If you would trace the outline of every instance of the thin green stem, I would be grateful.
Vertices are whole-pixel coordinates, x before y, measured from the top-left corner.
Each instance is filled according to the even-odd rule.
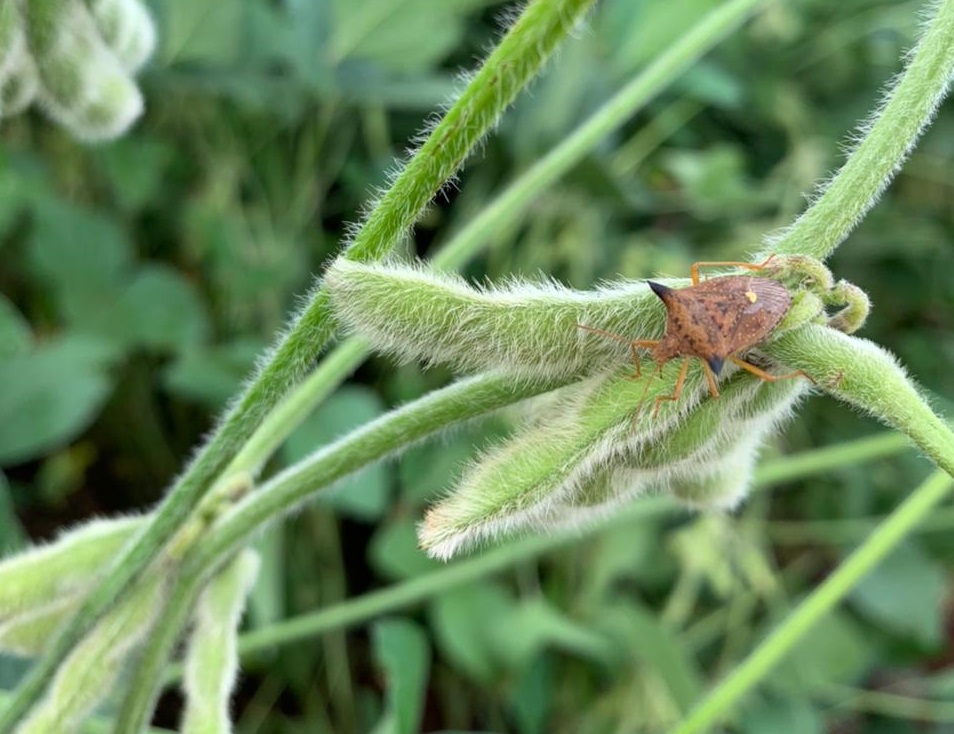
[[[891,354],[870,342],[819,325],[809,325],[783,336],[766,347],[765,351],[784,364],[803,370],[831,395],[870,413],[908,437],[937,465],[954,477],[954,434],[945,422],[935,414]]]
[[[880,196],[898,170],[933,117],[954,75],[954,1],[942,0],[936,4],[936,11],[909,60],[906,69],[887,95],[884,103],[870,124],[863,125],[857,135],[864,138],[853,150],[844,165],[810,207],[758,257],[763,258],[771,253],[808,255],[820,259],[828,258]]]
[[[637,518],[661,514],[671,509],[671,503],[662,498],[651,498],[631,506],[604,524],[579,530],[532,536],[492,550],[475,557],[447,565],[436,571],[313,613],[301,616],[242,636],[239,643],[239,655],[243,658],[277,646],[320,635],[331,630],[350,627],[412,605],[447,590],[504,570],[518,563],[578,540],[582,536],[620,526]],[[178,680],[183,673],[180,665],[169,667],[166,678],[168,682]]]
[[[129,734],[142,731],[148,723],[161,690],[162,674],[176,643],[181,636],[203,584],[203,579],[187,575],[180,570],[170,590],[163,610],[137,658],[112,730],[114,734]]]
[[[185,562],[188,570],[205,572],[218,563],[222,556],[235,551],[269,523],[289,512],[316,492],[352,472],[404,449],[415,442],[460,423],[561,386],[566,381],[529,382],[515,383],[508,375],[484,375],[460,381],[426,395],[365,425],[279,474],[263,485],[212,528]]]
[[[365,341],[355,336],[341,343],[326,356],[315,370],[289,393],[264,419],[259,427],[237,454],[223,473],[225,477],[243,471],[256,473],[302,421],[345,379],[354,371],[368,355],[369,349]]]
[[[133,579],[137,578],[166,543],[268,413],[307,370],[319,349],[331,338],[334,328],[327,291],[319,286],[312,292],[309,302],[250,385],[223,418],[217,430],[167,496],[151,521],[114,562],[112,571],[86,599],[73,618],[52,643],[47,654],[36,663],[0,716],[0,734],[9,734],[42,693],[49,680],[70,651]],[[375,207],[345,252],[348,257],[365,261],[378,259],[390,251],[494,123],[523,87],[534,77],[562,39],[569,33],[594,0],[534,0],[525,10]]]
[[[358,429],[276,476],[239,504],[204,536],[196,549],[188,555],[170,598],[170,609],[158,620],[156,629],[148,641],[137,669],[135,682],[123,707],[122,721],[124,726],[132,726],[151,710],[161,677],[162,668],[204,581],[226,556],[248,542],[253,535],[316,493],[352,472],[395,453],[434,433],[559,386],[559,382],[515,384],[510,376],[486,375],[461,381],[429,394]]]
[[[919,721],[946,722],[954,723],[954,703],[895,694],[888,692],[856,689],[845,686],[828,686],[816,694],[830,704],[838,708],[873,713],[885,716]]]
[[[467,224],[432,260],[437,269],[456,269],[474,255],[493,235],[510,227],[536,196],[579,162],[608,135],[616,130],[636,112],[746,20],[765,0],[730,0],[712,11],[636,77],[622,88],[555,148],[532,166]]]
[[[413,605],[447,590],[492,574],[591,534],[601,533],[635,520],[670,512],[675,508],[670,500],[660,497],[641,500],[626,508],[605,523],[594,523],[581,529],[531,537],[449,565],[431,573],[345,602],[338,605],[273,625],[242,637],[239,644],[239,655],[251,655],[262,650],[320,635],[331,630],[353,626]],[[789,481],[829,471],[832,467],[869,461],[898,453],[907,447],[907,442],[883,440],[897,434],[886,434],[844,443],[840,446],[807,451],[797,456],[779,458],[769,461],[756,471],[753,484],[757,488],[764,488],[781,481]],[[167,682],[181,677],[181,667],[175,665],[167,672]]]
[[[752,653],[673,730],[671,734],[688,734],[712,730],[726,712],[744,695],[767,676],[774,666],[799,642],[815,623],[828,613],[885,557],[947,496],[952,486],[952,478],[941,472],[936,472],[910,495],[835,572],[831,575],[777,628]]]
[[[791,544],[798,545],[823,542],[834,543],[856,542],[866,536],[884,519],[883,515],[827,520],[773,521],[766,524],[766,533],[773,543],[779,545]],[[919,533],[948,533],[954,530],[954,508],[945,507],[937,511],[924,521],[917,529]]]
[[[851,464],[855,464],[897,453],[909,445],[908,439],[902,434],[892,431],[886,431],[872,436],[779,458],[765,464],[758,472],[758,480],[767,484],[777,484],[798,479],[810,474],[818,474]]]
[[[525,212],[533,199],[597,147],[600,141],[620,127],[662,90],[669,86],[691,65],[716,45],[758,8],[766,0],[733,0],[704,17],[695,27],[647,68],[620,90],[575,131],[519,177],[435,253],[431,262],[435,269],[459,269],[491,241],[495,233],[505,230]],[[327,355],[318,369],[292,391],[285,400],[268,415],[224,473],[228,474],[239,470],[255,471],[287,437],[294,429],[369,353],[363,341],[351,337]]]

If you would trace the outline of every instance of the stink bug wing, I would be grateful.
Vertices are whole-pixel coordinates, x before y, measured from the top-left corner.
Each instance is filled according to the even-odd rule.
[[[760,278],[746,277],[745,289],[740,291],[744,303],[733,329],[726,337],[732,352],[739,351],[755,345],[764,340],[779,323],[787,312],[791,304],[791,297],[787,289],[776,281]]]
[[[748,276],[726,276],[707,280],[685,291],[690,291],[697,306],[696,310],[705,314],[713,348],[721,341],[719,352],[726,355],[748,348],[762,341],[781,320],[790,306],[791,298],[785,287],[773,280]]]

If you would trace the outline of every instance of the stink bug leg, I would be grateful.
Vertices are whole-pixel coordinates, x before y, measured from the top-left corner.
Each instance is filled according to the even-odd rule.
[[[629,345],[630,351],[632,357],[635,370],[632,379],[641,379],[641,370],[639,356],[636,350],[639,348],[651,349],[657,346],[659,342],[658,340],[631,340],[617,334],[593,327],[577,324],[578,328],[597,334]]]
[[[700,282],[699,268],[708,268],[718,267],[722,268],[736,267],[754,271],[758,271],[764,269],[777,256],[773,254],[761,263],[756,264],[738,261],[702,261],[694,263],[690,269],[692,284],[697,286]]]
[[[682,361],[672,395],[660,396],[656,398],[652,418],[655,419],[659,412],[662,402],[667,401],[678,401],[681,395],[688,370],[690,357],[685,357]]]
[[[794,372],[782,375],[773,375],[750,363],[737,357],[730,356],[729,360],[738,366],[765,381],[770,382],[775,382],[780,380],[791,379],[802,377],[815,384],[815,380],[802,370],[798,370]]]

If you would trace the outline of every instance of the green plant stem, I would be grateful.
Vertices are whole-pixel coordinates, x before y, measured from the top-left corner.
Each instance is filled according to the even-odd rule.
[[[902,434],[892,431],[887,431],[868,437],[778,458],[765,463],[758,471],[758,482],[772,485],[799,479],[810,474],[818,474],[851,464],[855,464],[897,453],[909,445],[908,439]]]
[[[112,726],[111,722],[101,717],[97,716],[89,718],[81,727],[79,731],[83,734],[106,734],[110,731]],[[172,730],[156,728],[148,728],[143,730],[142,734],[175,734]],[[5,706],[10,698],[9,694],[5,692],[0,692],[0,707]]]
[[[154,705],[162,680],[162,671],[206,580],[228,555],[248,543],[252,536],[311,496],[349,474],[398,451],[438,431],[559,386],[557,382],[515,384],[511,377],[492,375],[472,378],[431,393],[356,430],[281,473],[262,486],[210,529],[195,549],[188,554],[169,597],[169,607],[157,622],[136,666],[128,692],[122,704],[116,733],[134,731],[145,722]]]
[[[773,544],[780,545],[790,544],[803,545],[810,543],[841,543],[856,542],[866,536],[884,519],[884,515],[826,520],[770,521],[766,527],[766,531]],[[935,532],[948,533],[954,530],[954,508],[945,507],[937,511],[919,525],[918,532],[922,534]]]
[[[818,325],[809,325],[781,337],[764,350],[784,364],[803,370],[814,378],[821,387],[834,397],[870,413],[908,437],[938,466],[954,477],[954,434],[945,422],[935,414],[890,354],[870,342]]]
[[[217,430],[167,496],[152,520],[121,554],[104,580],[91,592],[72,619],[52,643],[47,654],[36,663],[0,715],[0,734],[8,734],[44,691],[45,686],[70,651],[126,587],[150,563],[269,412],[308,369],[316,353],[331,339],[334,328],[327,291],[319,286],[312,292],[308,303],[260,371],[219,424]],[[390,251],[493,124],[517,94],[537,73],[558,44],[571,30],[594,0],[534,0],[525,10],[377,204],[345,251],[348,257],[365,261],[378,259]]]
[[[275,476],[242,502],[210,530],[186,561],[187,570],[206,572],[224,556],[235,551],[266,526],[308,499],[318,490],[369,464],[405,449],[413,443],[460,423],[561,386],[568,380],[553,380],[542,382],[514,382],[511,376],[492,374],[466,379],[428,394],[365,425]]]
[[[301,616],[240,637],[239,655],[250,655],[271,647],[292,643],[336,629],[355,625],[409,606],[455,587],[481,578],[594,533],[600,533],[635,520],[674,511],[674,504],[664,497],[643,499],[626,508],[604,524],[591,524],[582,529],[531,537],[446,566],[436,571],[345,602],[330,608]],[[864,462],[893,455],[908,447],[905,440],[884,440],[897,434],[886,433],[881,435],[847,442],[839,446],[810,450],[796,456],[773,459],[757,470],[753,481],[755,488],[765,488],[781,481],[789,481],[826,472],[835,467]],[[181,666],[171,666],[166,675],[167,682],[181,677]]]
[[[648,67],[620,90],[575,131],[519,177],[435,253],[431,261],[434,268],[440,270],[459,269],[492,240],[494,234],[504,230],[519,218],[537,196],[596,148],[603,138],[619,128],[663,89],[670,85],[688,68],[723,39],[766,0],[733,0],[704,17],[695,27]],[[317,369],[299,385],[268,415],[224,473],[257,470],[297,426],[369,353],[366,342],[350,337],[328,354]]]
[[[816,695],[837,708],[868,712],[890,717],[914,720],[920,722],[945,722],[954,723],[954,703],[894,694],[889,692],[855,689],[845,686],[827,686]]]
[[[638,75],[615,94],[555,148],[531,167],[491,202],[452,239],[432,260],[437,269],[452,269],[460,267],[482,247],[492,235],[510,227],[536,196],[579,162],[608,135],[618,129],[640,109],[747,19],[764,0],[731,0],[714,9]]]
[[[203,579],[187,575],[180,569],[171,587],[163,609],[143,647],[141,654],[137,657],[113,726],[113,734],[131,734],[142,731],[148,723],[161,690],[161,676],[171,654],[187,623],[203,585]]]
[[[949,494],[953,479],[942,472],[936,472],[910,495],[837,570],[833,573],[777,628],[714,690],[670,734],[689,734],[711,730],[716,727],[725,712],[753,687],[766,677],[774,666],[800,641],[813,625],[829,612],[886,556]]]
[[[885,102],[871,123],[863,125],[858,134],[864,138],[853,150],[844,165],[810,207],[758,257],[763,258],[771,254],[801,254],[823,259],[832,253],[876,201],[900,167],[931,120],[947,90],[954,72],[954,1],[942,0],[935,5],[936,12],[928,24],[901,77],[888,93]]]

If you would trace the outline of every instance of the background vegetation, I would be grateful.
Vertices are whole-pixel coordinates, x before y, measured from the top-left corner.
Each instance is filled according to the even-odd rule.
[[[502,4],[483,1],[309,0],[156,4],[161,46],[142,78],[148,114],[130,135],[108,146],[84,147],[36,115],[5,122],[0,140],[0,543],[6,553],[92,515],[126,513],[155,502],[272,336],[411,137],[495,36]],[[275,643],[273,624],[391,584],[425,578],[439,568],[414,549],[413,527],[426,503],[452,482],[466,456],[506,427],[502,419],[412,451],[399,465],[366,471],[262,540],[264,563],[246,621],[257,650],[248,654],[237,703],[239,732],[369,732],[387,707],[428,731],[578,732],[661,731],[714,677],[726,672],[928,472],[928,463],[888,441],[876,463],[861,463],[856,439],[882,430],[833,402],[815,397],[765,457],[847,445],[833,469],[762,491],[731,519],[640,509],[576,542],[538,541],[539,559],[455,586],[371,624]],[[871,109],[914,38],[920,3],[803,0],[770,5],[536,202],[524,220],[467,269],[473,278],[547,274],[582,289],[603,278],[685,273],[695,259],[738,259],[801,209],[805,190],[839,163],[839,141]],[[950,589],[954,510],[946,509],[866,580],[737,713],[733,732],[942,732],[954,725],[954,602]],[[953,166],[954,122],[948,103],[890,191],[831,263],[834,272],[868,290],[876,307],[864,334],[896,352],[946,413],[954,392]],[[604,0],[588,25],[518,104],[417,231],[407,250],[423,254],[448,236],[717,3],[706,0]],[[448,374],[372,359],[298,431],[282,452],[285,462],[448,379]],[[0,686],[10,687],[23,672],[24,661],[0,657]],[[177,701],[168,696],[157,724],[174,726]]]

